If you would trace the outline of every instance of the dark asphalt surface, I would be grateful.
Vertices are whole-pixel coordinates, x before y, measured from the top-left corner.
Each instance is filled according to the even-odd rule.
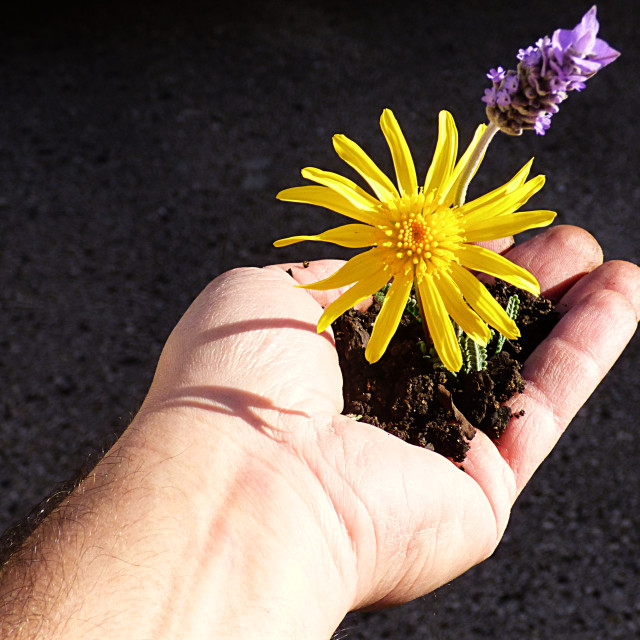
[[[217,10],[212,2],[190,2],[88,3],[81,9],[61,2],[41,12],[15,14],[0,23],[0,529],[8,527],[78,468],[87,455],[125,427],[143,399],[164,341],[190,302],[215,275],[233,267],[346,254],[320,245],[273,250],[271,239],[331,226],[330,213],[275,201],[277,190],[300,184],[299,169],[308,165],[344,171],[331,146],[330,135],[340,131],[359,141],[387,169],[390,163],[377,120],[384,106],[394,109],[420,167],[426,168],[435,142],[437,112],[445,107],[455,115],[464,142],[483,117],[482,96],[489,67],[514,65],[516,51],[559,27],[572,28],[591,5],[572,1],[338,3],[322,0],[306,5],[274,0],[250,5],[242,0]],[[640,638],[639,443],[638,433],[640,344],[637,336],[518,501],[503,543],[491,559],[434,593],[394,610],[348,616],[341,630],[342,638],[464,639],[499,638],[590,640]],[[547,174],[547,184],[536,203],[559,211],[558,223],[583,225],[601,241],[607,259],[640,260],[638,154],[640,146],[638,77],[640,10],[633,2],[600,2],[601,35],[624,55],[563,105],[546,137],[499,138],[493,143],[469,195],[499,185],[535,154],[534,171]]]

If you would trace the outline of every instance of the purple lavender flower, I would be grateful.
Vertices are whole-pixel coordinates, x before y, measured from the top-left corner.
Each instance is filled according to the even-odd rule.
[[[496,69],[492,68],[486,75],[492,82],[496,83],[500,83],[503,79],[505,75],[504,69],[501,66]]]
[[[525,50],[520,48],[517,58],[524,61],[527,65],[532,66],[536,65],[539,61],[541,56],[540,50],[534,46],[530,46]]]
[[[512,101],[511,96],[506,89],[502,89],[497,92],[496,100],[496,104],[498,107],[506,109],[510,105]]]
[[[513,75],[507,76],[504,80],[503,85],[503,89],[510,94],[512,94],[516,92],[519,86],[519,82],[517,76]]]
[[[567,98],[569,91],[584,89],[586,81],[601,69],[615,60],[620,54],[597,36],[599,24],[596,18],[595,4],[583,17],[580,23],[573,30],[557,29],[550,38],[546,36],[538,40],[534,46],[519,50],[517,70],[492,69],[487,76],[492,82],[492,88],[486,90],[482,99],[487,105],[486,109],[489,119],[503,131],[512,135],[520,135],[524,129],[532,129],[542,136],[550,126],[551,116],[559,110],[558,105]]]

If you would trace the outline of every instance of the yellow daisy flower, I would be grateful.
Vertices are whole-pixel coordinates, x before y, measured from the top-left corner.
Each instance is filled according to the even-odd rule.
[[[545,184],[542,174],[527,181],[532,159],[506,184],[485,195],[462,205],[456,203],[464,174],[477,169],[478,162],[473,166],[486,125],[479,126],[469,147],[457,162],[458,133],[452,115],[446,111],[440,112],[438,143],[423,186],[418,185],[414,163],[404,136],[392,111],[384,109],[380,123],[390,149],[398,183],[397,188],[358,145],[344,135],[334,135],[333,142],[337,154],[363,177],[375,193],[375,197],[350,180],[337,174],[314,168],[303,168],[302,176],[318,184],[285,189],[276,196],[281,200],[323,206],[356,221],[315,235],[291,237],[276,241],[273,245],[280,247],[307,240],[328,242],[351,248],[373,247],[352,258],[330,277],[304,287],[318,291],[354,285],[327,307],[318,322],[318,332],[324,331],[336,318],[392,280],[364,355],[370,363],[376,362],[384,353],[398,326],[413,285],[438,356],[449,370],[458,371],[462,364],[462,355],[451,318],[472,339],[484,345],[491,339],[489,325],[511,340],[521,335],[514,322],[470,270],[484,272],[536,295],[540,293],[539,284],[532,274],[496,253],[472,243],[497,239],[551,223],[557,213],[545,210],[516,211]]]

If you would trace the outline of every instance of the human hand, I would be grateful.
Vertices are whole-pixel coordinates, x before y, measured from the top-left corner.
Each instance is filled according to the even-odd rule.
[[[282,533],[283,544],[306,546],[326,584],[317,586],[318,597],[341,601],[344,610],[401,603],[442,585],[490,555],[502,536],[512,503],[575,414],[617,358],[635,330],[640,312],[640,268],[627,262],[602,263],[602,252],[593,238],[581,229],[559,226],[546,231],[509,251],[509,257],[538,276],[543,294],[557,301],[563,319],[523,366],[526,391],[510,401],[514,411],[525,409],[525,417],[511,422],[498,447],[479,431],[464,462],[465,473],[439,454],[409,445],[371,426],[342,416],[341,376],[330,333],[316,335],[315,324],[324,306],[341,291],[308,293],[291,285],[316,281],[339,266],[335,261],[314,262],[306,269],[298,265],[236,270],[223,275],[205,290],[178,325],[163,356],[146,406],[156,411],[190,407],[204,424],[217,422],[220,414],[230,415],[242,426],[243,447],[253,463],[278,473],[308,507],[297,514],[299,527],[319,534],[302,541],[294,530]],[[335,569],[329,582],[326,565]],[[294,280],[284,271],[290,267]]]
[[[574,227],[555,227],[508,251],[509,258],[535,273],[545,295],[557,300],[563,319],[524,364],[525,392],[510,401],[514,410],[525,409],[525,417],[511,421],[498,446],[479,431],[473,439],[462,471],[445,457],[408,444],[374,427],[342,416],[341,376],[330,332],[317,335],[316,324],[324,306],[341,291],[311,293],[292,285],[318,280],[340,265],[335,261],[231,271],[219,277],[202,292],[176,327],[165,346],[151,389],[138,415],[114,447],[75,491],[51,514],[0,572],[0,634],[18,638],[189,638],[328,638],[348,610],[402,603],[431,591],[490,555],[502,536],[513,501],[634,333],[640,312],[640,268],[625,262],[602,263],[601,251],[592,236]]]

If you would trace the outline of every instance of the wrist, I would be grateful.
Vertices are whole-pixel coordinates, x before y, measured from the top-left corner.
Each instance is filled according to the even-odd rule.
[[[327,523],[338,518],[316,476],[311,473],[307,464],[279,439],[236,418],[216,419],[215,427],[208,419],[194,429],[199,420],[187,419],[163,417],[159,421],[175,433],[176,421],[187,426],[171,445],[183,484],[192,488],[188,499],[193,539],[188,553],[192,564],[189,574],[198,577],[188,597],[192,605],[188,613],[200,626],[208,616],[207,630],[219,638],[329,638],[352,604],[352,595],[345,569],[352,557],[328,532]],[[199,626],[184,637],[197,637]],[[184,483],[186,473],[191,479]]]
[[[336,516],[321,486],[306,464],[282,441],[240,419],[217,415],[214,421],[201,410],[182,409],[142,419],[133,439],[163,444],[157,455],[162,465],[170,460],[186,503],[184,526],[190,533],[181,567],[184,580],[183,606],[173,606],[174,628],[166,637],[176,638],[182,629],[186,638],[205,636],[205,631],[219,638],[328,638],[351,606],[350,593],[338,544],[331,539],[323,525]]]
[[[223,416],[215,423],[180,411],[140,413],[116,446],[27,545],[37,546],[41,563],[33,563],[27,580],[32,592],[24,591],[25,612],[39,602],[43,619],[50,620],[46,637],[103,637],[106,629],[115,637],[189,638],[213,636],[221,638],[328,638],[352,603],[339,556],[323,529],[322,521],[334,517],[305,465],[285,448],[247,424]],[[16,570],[13,581],[21,578]]]

